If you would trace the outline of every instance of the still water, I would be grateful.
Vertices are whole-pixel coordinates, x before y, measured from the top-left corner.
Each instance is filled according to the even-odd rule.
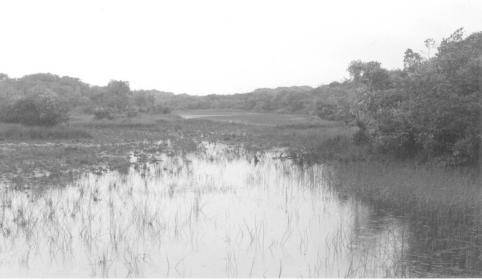
[[[329,167],[322,165],[300,167],[289,160],[279,158],[280,151],[267,152],[256,156],[228,146],[204,143],[197,152],[186,154],[157,154],[155,163],[133,164],[127,172],[88,173],[64,187],[45,188],[41,191],[17,191],[6,187],[1,191],[0,258],[0,276],[87,277],[91,276],[116,277],[134,276],[159,277],[352,277],[403,276],[406,269],[404,255],[410,248],[405,241],[407,226],[402,220],[389,214],[377,215],[371,207],[351,197],[341,196],[328,187],[326,174]]]

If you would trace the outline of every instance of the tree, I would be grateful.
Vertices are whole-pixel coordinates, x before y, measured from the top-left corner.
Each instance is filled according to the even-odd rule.
[[[117,112],[126,112],[129,104],[129,99],[131,95],[130,87],[128,82],[124,81],[116,81],[112,80],[114,81],[110,81],[106,88],[103,90],[100,96],[100,103],[105,107]]]
[[[422,63],[422,58],[419,54],[415,52],[411,49],[410,48],[405,51],[404,56],[403,62],[404,64],[404,71],[409,72],[414,72],[417,67]]]
[[[390,81],[388,71],[382,68],[380,63],[375,61],[365,62],[357,60],[359,61],[352,61],[348,67],[348,71],[352,77],[354,81],[363,83],[367,86],[369,91],[385,89],[390,86]]]
[[[442,75],[454,86],[454,90],[457,90],[459,94],[467,94],[482,90],[481,89],[482,71],[482,32],[472,34],[465,39],[463,39],[463,29],[459,29],[447,38],[443,39],[439,47],[436,62],[437,71]]]
[[[382,150],[405,156],[413,155],[425,159],[436,160],[448,165],[476,164],[479,160],[481,141],[481,128],[480,124],[482,108],[481,104],[482,96],[482,32],[475,33],[464,39],[461,28],[447,38],[443,40],[438,49],[438,54],[428,60],[420,61],[418,56],[410,49],[405,52],[405,74],[414,71],[414,75],[400,75],[390,71],[390,78],[400,80],[396,82],[390,81],[391,88],[379,90],[371,90],[361,95],[357,113],[367,127],[372,143]],[[365,74],[361,72],[359,76],[362,81]]]
[[[156,101],[155,98],[152,94],[141,92],[136,92],[133,97],[133,101],[134,103],[137,107],[140,112],[148,112],[153,110],[156,104],[155,105]]]
[[[352,78],[355,82],[361,82],[363,73],[364,73],[365,67],[365,63],[359,60],[357,60],[351,62],[347,70]]]

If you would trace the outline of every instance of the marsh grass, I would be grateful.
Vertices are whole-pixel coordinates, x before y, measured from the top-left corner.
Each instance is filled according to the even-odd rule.
[[[0,141],[3,140],[52,140],[59,139],[63,140],[68,139],[87,139],[92,137],[88,132],[79,128],[74,128],[66,126],[43,127],[35,126],[27,126],[16,124],[6,124],[0,123]]]
[[[474,169],[452,170],[373,158],[367,145],[353,145],[352,136],[355,131],[349,127],[320,124],[257,126],[200,120],[161,119],[141,116],[137,119],[101,121],[80,118],[72,123],[72,129],[84,130],[93,137],[81,139],[81,143],[49,141],[27,141],[25,145],[8,143],[26,136],[11,134],[12,139],[0,145],[0,172],[13,175],[12,189],[2,199],[2,236],[19,244],[27,239],[29,246],[35,247],[37,238],[46,238],[48,245],[38,244],[56,259],[60,252],[65,255],[82,245],[91,260],[92,275],[111,275],[121,260],[127,276],[142,275],[149,263],[157,260],[163,268],[162,275],[186,275],[191,256],[175,254],[176,250],[188,249],[197,255],[206,236],[216,236],[212,243],[220,242],[223,275],[269,275],[283,277],[294,274],[290,260],[281,257],[288,251],[299,253],[298,260],[309,261],[303,276],[393,276],[482,275],[482,221],[480,175]],[[35,181],[37,200],[25,198],[29,188],[15,187],[28,185],[28,172],[32,170],[48,170],[44,185]],[[240,207],[238,224],[226,226],[220,237],[209,231],[202,232],[203,226],[215,231],[238,216],[228,211],[232,207]],[[89,175],[75,181],[76,176],[64,176],[70,169],[86,167]],[[27,266],[35,257],[28,248],[20,258]],[[249,212],[249,206],[256,211],[271,209],[276,216],[264,216]],[[163,250],[162,256],[157,259],[146,257],[145,252]],[[63,188],[52,188],[56,181],[62,186],[71,185],[60,199]],[[130,166],[129,153],[138,158],[134,166]],[[264,261],[269,262],[271,271],[264,271]],[[38,202],[43,196],[50,197],[39,206]],[[272,154],[265,151],[284,146]],[[99,172],[91,167],[107,166]],[[219,170],[232,173],[227,178]],[[321,236],[325,238],[320,246],[317,239]],[[344,267],[346,258],[352,260]],[[329,192],[323,189],[326,182]],[[208,143],[201,148],[198,143]]]
[[[340,168],[325,172],[329,165],[301,166],[289,159],[280,159],[278,150],[258,154],[258,162],[251,161],[253,153],[241,148],[217,143],[204,142],[195,153],[164,154],[159,161],[152,163],[137,162],[125,172],[85,173],[77,180],[60,188],[48,187],[39,191],[7,189],[1,191],[3,249],[14,263],[10,266],[0,266],[2,272],[12,271],[22,274],[43,275],[65,267],[76,271],[61,271],[63,275],[120,276],[175,276],[179,277],[208,275],[238,277],[253,276],[280,277],[305,276],[312,277],[356,277],[432,275],[463,275],[471,270],[477,271],[477,250],[462,248],[479,246],[472,218],[467,218],[465,224],[452,220],[444,220],[451,228],[437,228],[429,222],[438,221],[432,217],[453,217],[437,213],[428,214],[424,207],[419,207],[418,215],[408,216],[409,208],[399,213],[381,203],[367,202],[355,197],[355,189],[346,178],[353,178],[354,182],[365,177],[368,169],[357,169],[355,165],[343,164]],[[461,274],[438,267],[449,261],[466,263]],[[434,272],[423,270],[424,262],[433,263]],[[401,181],[408,175],[400,171],[392,171],[400,176],[395,178]],[[377,177],[389,172],[376,166]],[[345,171],[346,177],[338,176],[338,171]],[[428,225],[421,228],[418,223]]]
[[[303,127],[297,126],[275,127],[283,124],[283,116],[276,122],[276,114],[270,114],[273,126],[261,126],[196,119],[185,120],[175,115],[149,115],[141,114],[133,118],[128,118],[97,121],[86,115],[73,115],[68,127],[39,128],[0,124],[0,172],[9,179],[16,177],[32,178],[31,170],[39,170],[60,177],[72,170],[83,170],[102,169],[106,166],[114,170],[126,171],[129,164],[127,155],[133,151],[143,154],[154,154],[168,151],[172,153],[174,149],[186,152],[193,152],[202,141],[219,142],[240,146],[252,151],[261,151],[275,147],[288,147],[295,154],[319,155],[317,148],[322,141],[341,135],[350,135],[350,129],[342,126]],[[164,142],[172,143],[167,146]],[[162,139],[164,144],[159,144]]]
[[[406,262],[416,263],[416,270],[411,271],[411,275],[419,276],[434,272],[434,276],[449,275],[462,275],[473,276],[482,274],[482,193],[481,178],[478,170],[470,169],[449,169],[424,165],[419,166],[412,163],[390,162],[350,162],[352,163],[336,164],[333,169],[327,172],[331,187],[342,195],[352,195],[369,203],[378,211],[390,211],[395,215],[407,221],[409,225],[408,243],[410,248],[406,256]]]

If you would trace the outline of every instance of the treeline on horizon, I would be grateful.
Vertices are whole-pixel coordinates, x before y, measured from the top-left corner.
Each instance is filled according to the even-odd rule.
[[[53,125],[66,121],[70,112],[79,112],[91,114],[98,118],[132,117],[139,113],[168,113],[173,110],[209,109],[288,113],[299,113],[316,115],[323,119],[342,121],[360,127],[355,137],[356,142],[368,142],[377,150],[389,152],[401,157],[414,157],[439,161],[449,165],[475,164],[480,156],[481,133],[482,31],[465,37],[461,28],[437,44],[431,38],[424,41],[428,51],[425,56],[408,48],[403,55],[403,69],[390,70],[382,68],[380,63],[375,61],[352,61],[347,69],[351,78],[342,82],[335,82],[315,88],[305,86],[259,89],[247,94],[194,96],[186,94],[176,94],[154,90],[131,90],[127,81],[112,81],[106,86],[91,86],[75,78],[46,74],[34,74],[15,79],[0,73],[0,121],[21,123],[29,125]]]

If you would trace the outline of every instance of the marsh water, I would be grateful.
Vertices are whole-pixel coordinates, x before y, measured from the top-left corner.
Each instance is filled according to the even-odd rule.
[[[406,220],[375,208],[350,196],[340,194],[330,187],[327,175],[330,167],[323,165],[301,166],[281,157],[282,150],[253,154],[238,148],[212,143],[204,143],[193,153],[160,153],[150,156],[154,160],[142,162],[133,154],[131,167],[123,172],[85,173],[76,180],[61,187],[49,187],[15,190],[4,184],[1,191],[0,276],[81,277],[85,276],[122,277],[128,276],[183,277],[352,277],[405,276],[422,265],[406,262],[411,245],[407,240],[409,227]]]

